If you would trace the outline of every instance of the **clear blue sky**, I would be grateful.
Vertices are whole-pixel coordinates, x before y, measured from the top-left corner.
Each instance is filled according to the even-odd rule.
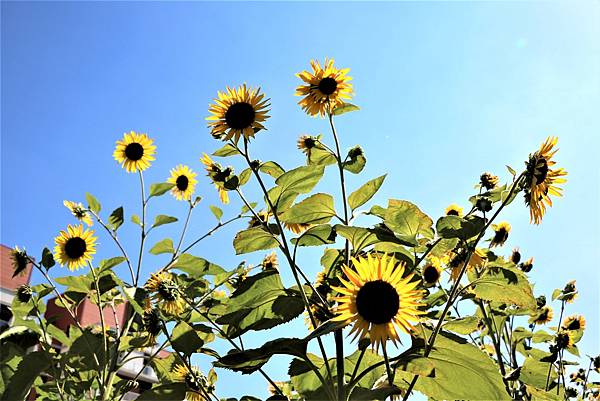
[[[558,160],[569,172],[565,199],[557,200],[540,227],[530,225],[528,214],[520,199],[511,205],[504,217],[514,226],[507,247],[520,246],[524,256],[535,256],[533,279],[537,294],[547,294],[575,278],[582,297],[565,313],[582,312],[589,322],[581,347],[582,355],[600,352],[599,276],[599,147],[600,7],[598,2],[529,2],[321,3],[36,3],[2,2],[2,169],[1,242],[8,245],[24,245],[34,253],[51,244],[56,233],[72,221],[62,205],[63,199],[82,200],[87,190],[99,197],[106,212],[124,204],[127,217],[139,212],[137,177],[122,171],[111,157],[115,140],[128,130],[148,132],[158,144],[157,160],[146,175],[148,182],[164,181],[171,167],[183,162],[200,171],[199,156],[220,146],[208,133],[205,123],[208,103],[224,85],[259,84],[272,100],[272,117],[251,147],[255,156],[264,160],[275,159],[288,169],[302,163],[302,156],[295,148],[296,138],[303,133],[328,133],[324,120],[307,118],[296,104],[294,73],[307,68],[310,58],[334,57],[339,66],[350,67],[361,112],[344,116],[337,122],[344,148],[361,143],[369,160],[361,179],[349,179],[351,191],[367,179],[390,172],[377,200],[383,204],[388,197],[412,200],[435,219],[449,202],[465,205],[479,174],[487,169],[507,179],[505,163],[521,169],[528,153],[534,151],[548,134],[560,136]],[[239,396],[246,393],[264,397],[266,386],[259,375],[239,377],[220,371],[219,396]],[[242,259],[232,256],[232,230],[224,230],[194,252],[231,269]],[[202,175],[198,191],[205,199],[193,218],[189,238],[202,234],[214,223],[207,206],[218,202],[212,186]],[[150,216],[167,211],[182,217],[184,206],[168,196],[152,205]],[[319,253],[307,250],[302,262],[313,275],[317,270]],[[100,240],[98,259],[118,254],[104,235]],[[285,377],[286,361],[270,362],[267,368],[279,381]],[[121,229],[129,249],[136,247],[135,228],[129,222]],[[268,339],[262,331],[245,339],[248,346],[259,345]],[[299,319],[292,324],[294,331],[278,328],[277,333],[296,336],[303,327]],[[149,244],[175,232],[166,226],[153,234]],[[145,275],[160,266],[160,258],[146,258]],[[319,189],[326,190],[338,180],[332,169]],[[259,263],[263,253],[243,257],[251,263]],[[225,213],[229,217],[240,210],[237,200]],[[292,283],[288,270],[283,270],[287,285]],[[257,198],[257,192],[247,188],[248,194]],[[67,272],[55,267],[53,275]]]

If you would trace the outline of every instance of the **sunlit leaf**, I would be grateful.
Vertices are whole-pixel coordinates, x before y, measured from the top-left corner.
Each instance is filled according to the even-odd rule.
[[[353,104],[349,103],[343,103],[343,104],[335,108],[332,112],[333,115],[338,116],[346,113],[360,110],[361,109],[357,106]]]
[[[294,205],[279,216],[282,221],[289,223],[320,224],[328,222],[332,217],[336,215],[335,209],[333,205],[333,198],[330,194],[318,193],[309,197]]]
[[[153,224],[152,227],[156,227],[167,224],[173,223],[179,220],[175,217],[161,214],[156,216]]]
[[[387,175],[386,174],[369,181],[363,185],[358,189],[351,194],[348,198],[348,204],[353,210],[361,206],[371,199],[377,192],[383,183]]]
[[[101,205],[99,201],[90,193],[86,192],[85,196],[88,204],[88,208],[95,213],[99,213],[101,209]]]
[[[150,197],[154,197],[163,195],[164,194],[174,187],[176,185],[173,183],[155,183],[150,185]]]
[[[240,232],[234,237],[233,244],[237,255],[252,252],[259,250],[271,249],[278,246],[277,240],[268,232],[262,227],[254,227]]]
[[[158,242],[151,248],[149,252],[152,254],[156,255],[166,253],[174,253],[175,251],[173,247],[173,242],[170,238],[166,238]]]

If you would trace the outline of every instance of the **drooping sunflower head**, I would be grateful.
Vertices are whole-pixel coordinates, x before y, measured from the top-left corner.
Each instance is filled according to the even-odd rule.
[[[218,92],[218,98],[208,107],[211,114],[207,119],[209,121],[208,125],[211,130],[213,137],[227,141],[231,139],[237,143],[242,135],[247,141],[254,136],[256,132],[265,128],[263,124],[269,116],[266,114],[268,113],[269,99],[265,99],[265,95],[260,93],[260,88],[249,88],[244,84],[236,88],[231,88],[227,87],[225,92]]]
[[[177,379],[185,383],[188,391],[186,393],[185,399],[189,401],[209,401],[205,394],[209,394],[213,392],[214,389],[208,383],[204,376],[197,367],[192,367],[191,371],[186,365],[177,365],[172,372]]]
[[[55,259],[62,265],[66,265],[71,271],[76,270],[83,266],[88,262],[92,260],[92,256],[96,253],[95,247],[97,238],[93,236],[94,231],[88,229],[84,230],[82,225],[74,226],[69,224],[66,231],[62,231],[55,239],[55,250],[54,248]]]
[[[156,273],[152,273],[145,285],[145,289],[152,294],[151,299],[157,302],[158,306],[164,311],[173,315],[180,315],[185,309],[186,304],[184,300],[181,296],[179,287],[170,273],[163,271]]]
[[[370,337],[372,346],[377,348],[389,339],[395,342],[400,340],[397,328],[406,333],[410,333],[413,328],[411,322],[419,321],[419,316],[425,313],[418,308],[422,305],[423,291],[416,289],[419,283],[412,273],[404,276],[405,270],[404,263],[398,262],[391,256],[370,254],[365,257],[352,258],[352,266],[343,266],[344,277],[338,278],[343,286],[332,288],[342,295],[335,298],[338,303],[336,320],[354,324],[350,334],[356,333],[354,338]]]
[[[64,200],[63,202],[64,206],[68,208],[72,215],[80,221],[88,225],[88,226],[92,226],[93,224],[92,220],[88,212],[84,206],[80,203],[72,202],[73,201]]]
[[[490,190],[496,187],[498,183],[499,179],[498,177],[488,172],[484,172],[480,177],[480,183],[482,187],[488,190]]]
[[[448,264],[451,269],[451,275],[450,279],[453,281],[457,280],[468,254],[468,250],[461,248],[456,251],[454,251],[454,255],[450,257]],[[472,252],[467,265],[467,269],[472,269],[484,265],[487,259],[487,255],[483,249],[477,248]]]
[[[301,234],[305,231],[312,227],[312,224],[306,223],[290,223],[284,222],[284,227],[289,230],[293,233],[297,235]]]
[[[537,325],[540,325],[545,324],[551,321],[553,317],[553,311],[551,307],[547,306],[544,306],[539,309],[530,317],[529,322],[529,323],[533,323]]]
[[[154,338],[160,334],[161,330],[161,326],[159,314],[157,309],[151,307],[151,308],[145,310],[142,318],[142,322],[144,330],[148,333],[154,343]]]
[[[568,303],[573,303],[576,298],[577,298],[578,294],[578,292],[576,288],[576,281],[574,280],[569,282],[568,282],[562,290],[561,299]]]
[[[600,355],[595,357],[594,357],[592,361],[594,370],[599,373],[600,373]]]
[[[151,139],[144,133],[137,133],[133,131],[125,133],[123,139],[117,141],[115,150],[113,156],[118,163],[128,172],[132,172],[143,171],[150,167],[151,162],[155,159],[155,153],[156,147]]]
[[[298,103],[306,113],[312,116],[318,115],[322,116],[333,111],[337,107],[343,105],[345,100],[351,99],[352,91],[351,77],[347,75],[350,69],[339,69],[335,67],[333,59],[325,59],[323,67],[317,60],[311,60],[312,71],[304,71],[295,75],[305,82],[296,88],[296,95],[304,97]]]
[[[12,261],[12,265],[14,272],[15,272],[13,276],[18,274],[22,274],[26,269],[29,262],[29,259],[25,250],[15,246],[10,252],[10,256]]]
[[[308,135],[301,135],[297,142],[297,148],[301,150],[302,152],[308,156],[310,156],[311,152],[312,149],[316,146],[317,142],[316,138],[312,136]]]
[[[492,227],[494,231],[494,236],[491,240],[490,247],[500,246],[504,244],[508,238],[509,233],[511,229],[511,225],[507,222],[501,222],[498,224],[493,224]]]
[[[277,255],[275,252],[273,252],[267,256],[266,255],[261,264],[263,270],[272,270],[270,269],[278,270],[278,265],[279,267]]]
[[[224,185],[225,181],[226,181],[234,171],[230,168],[222,168],[220,164],[216,163],[205,153],[203,153],[203,157],[199,160],[205,165],[205,169],[207,172],[207,176],[210,177],[218,191],[219,197],[223,204],[229,204],[229,199],[227,191]]]
[[[526,163],[525,184],[525,202],[530,210],[530,219],[535,225],[541,222],[547,207],[551,207],[552,203],[550,195],[558,196],[562,196],[562,189],[557,185],[567,182],[564,177],[568,173],[562,168],[552,168],[557,163],[551,159],[558,150],[554,148],[559,138],[553,137],[548,137],[539,150],[530,155]]]
[[[422,280],[425,286],[432,286],[436,284],[440,280],[441,274],[443,270],[440,263],[435,259],[431,259],[422,269]]]
[[[447,216],[459,216],[459,217],[463,215],[463,208],[456,204],[451,204],[445,209],[444,214]]]
[[[195,177],[198,175],[187,166],[181,164],[170,171],[170,176],[167,180],[168,183],[174,184],[174,186],[171,190],[172,195],[179,200],[190,200],[194,192],[197,181]]]
[[[586,322],[584,317],[580,315],[573,315],[566,318],[562,325],[563,330],[570,330],[574,331],[581,330],[585,329]]]
[[[517,247],[515,247],[512,252],[511,256],[510,257],[510,261],[516,265],[520,262],[521,258],[521,254],[519,248]]]

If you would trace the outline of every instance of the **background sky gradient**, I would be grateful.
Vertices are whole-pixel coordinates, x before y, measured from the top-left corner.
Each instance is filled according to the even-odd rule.
[[[584,313],[588,323],[580,348],[582,355],[600,352],[599,177],[600,2],[563,2],[286,3],[122,2],[67,3],[53,2],[2,2],[1,242],[10,246],[23,245],[34,255],[53,244],[53,237],[73,219],[62,205],[63,199],[82,201],[87,190],[101,199],[104,214],[123,204],[127,221],[120,234],[129,250],[137,249],[138,233],[128,217],[139,212],[138,178],[123,171],[112,158],[114,142],[129,130],[146,132],[157,141],[157,159],[145,175],[147,183],[165,181],[170,168],[182,162],[200,172],[198,192],[205,199],[195,212],[187,239],[201,235],[215,224],[207,205],[219,203],[215,191],[201,170],[200,156],[221,146],[209,136],[205,121],[208,104],[225,85],[260,85],[272,102],[272,118],[250,147],[254,158],[273,159],[290,169],[304,162],[295,144],[298,135],[323,133],[330,140],[326,121],[307,117],[297,105],[294,90],[299,81],[293,74],[309,67],[310,58],[334,57],[338,66],[351,68],[356,95],[353,101],[363,110],[340,117],[336,122],[344,149],[361,143],[369,160],[362,176],[348,178],[349,191],[384,172],[390,172],[375,202],[385,204],[387,197],[414,201],[435,220],[449,203],[457,203],[465,207],[481,172],[490,171],[508,180],[505,164],[521,169],[525,160],[549,134],[560,136],[557,160],[569,173],[564,199],[557,200],[540,226],[529,225],[529,215],[520,196],[503,214],[513,227],[505,252],[519,245],[524,257],[536,257],[532,274],[536,295],[547,294],[575,278],[581,297],[565,313]],[[230,239],[244,224],[224,229],[193,251],[229,269],[243,260],[258,264],[266,252],[235,258]],[[218,396],[266,395],[266,384],[260,375],[242,376],[219,370]],[[184,218],[185,205],[167,196],[151,202],[150,216],[164,212]],[[319,270],[320,251],[308,250],[301,254],[302,264],[312,276]],[[266,367],[277,380],[285,379],[288,359],[280,358]],[[118,255],[109,238],[101,235],[97,259]],[[305,330],[301,317],[274,333],[300,336]],[[177,232],[175,227],[163,227],[152,232],[148,245]],[[317,189],[328,190],[338,185],[335,170],[331,168]],[[270,339],[262,332],[244,337],[246,346],[257,346]],[[143,269],[144,276],[159,267],[164,258],[148,257]],[[224,216],[237,215],[240,204],[234,199]],[[252,182],[244,190],[251,199],[260,199]],[[282,272],[287,285],[292,285],[292,276],[285,267]],[[50,271],[57,276],[68,272],[57,266]],[[208,360],[198,360],[203,371],[208,370]],[[116,269],[126,275],[124,264]]]

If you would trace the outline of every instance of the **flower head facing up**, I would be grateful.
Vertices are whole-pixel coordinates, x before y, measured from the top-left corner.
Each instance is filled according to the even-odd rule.
[[[265,95],[260,93],[260,88],[249,88],[244,84],[236,88],[231,88],[227,87],[225,92],[218,92],[218,98],[208,107],[211,114],[207,119],[209,128],[213,137],[227,141],[232,139],[236,144],[242,135],[247,141],[254,136],[256,132],[265,128],[263,124],[269,116],[268,115],[269,99],[265,99]]]
[[[63,202],[64,206],[68,208],[72,215],[80,221],[88,225],[92,227],[93,223],[89,213],[83,205],[83,204],[65,200]]]
[[[492,227],[494,231],[494,236],[491,241],[490,247],[501,246],[505,243],[508,238],[509,233],[511,229],[511,225],[507,222],[501,222],[498,224],[493,224]]]
[[[152,273],[150,279],[146,282],[145,287],[146,290],[152,293],[151,299],[155,300],[160,308],[167,313],[174,315],[180,315],[185,309],[185,302],[180,295],[179,291],[179,287],[173,278],[172,274],[162,271],[157,273]]]
[[[323,67],[317,60],[311,60],[312,71],[304,71],[295,75],[305,82],[296,88],[296,95],[304,97],[298,103],[306,113],[312,116],[318,115],[322,116],[333,111],[337,107],[343,105],[345,100],[351,99],[352,90],[351,77],[347,75],[350,69],[339,69],[335,67],[333,59],[325,59]]]
[[[95,247],[97,238],[93,236],[94,231],[88,229],[84,230],[82,225],[75,226],[69,225],[66,231],[61,231],[59,235],[55,238],[55,250],[54,248],[55,259],[62,265],[66,265],[71,271],[76,270],[83,266],[88,262],[92,260],[92,256],[96,253]]]
[[[419,282],[413,279],[415,274],[410,274],[403,278],[405,271],[404,263],[398,263],[393,257],[370,254],[366,257],[352,258],[352,268],[348,266],[342,266],[345,277],[339,277],[342,286],[332,288],[342,295],[335,298],[339,304],[336,310],[337,315],[332,320],[354,323],[350,334],[356,333],[354,338],[370,337],[372,345],[377,348],[389,339],[395,342],[400,340],[397,328],[406,333],[410,333],[413,328],[411,322],[419,321],[419,316],[425,313],[418,308],[422,305],[423,291],[416,289]]]
[[[177,365],[173,371],[174,376],[180,381],[184,382],[188,390],[186,393],[185,399],[189,401],[207,401],[211,400],[206,396],[214,391],[198,368],[194,367],[190,370],[186,365]]]
[[[567,182],[564,177],[568,173],[562,168],[554,169],[553,166],[557,163],[551,159],[558,150],[554,148],[559,138],[553,137],[548,137],[539,150],[530,155],[526,163],[525,184],[525,201],[530,210],[530,220],[535,224],[540,224],[545,213],[547,207],[551,207],[552,203],[550,195],[558,196],[562,196],[562,189],[557,185]]]
[[[194,192],[197,182],[196,178],[197,174],[191,170],[188,166],[183,165],[179,165],[170,171],[170,176],[167,180],[168,183],[174,184],[174,186],[171,190],[172,195],[179,200],[190,200]]]
[[[115,150],[113,156],[118,163],[129,173],[132,172],[143,171],[150,167],[152,161],[155,160],[155,153],[156,147],[151,139],[144,133],[139,134],[133,131],[129,133],[125,133],[123,139],[117,141]]]
[[[484,188],[488,190],[494,189],[497,185],[499,180],[499,178],[488,172],[484,172],[480,177],[480,185]]]
[[[581,330],[585,329],[586,322],[584,317],[580,315],[574,315],[566,318],[562,325],[562,329],[565,330],[569,330],[574,331]]]
[[[463,208],[456,204],[451,204],[445,209],[444,214],[447,216],[457,216],[462,217],[463,213]]]
[[[229,197],[224,185],[225,181],[233,174],[232,168],[222,168],[221,165],[213,161],[210,156],[203,152],[203,156],[200,161],[205,165],[205,169],[207,172],[207,176],[210,177],[218,191],[219,197],[223,204],[229,204]]]

